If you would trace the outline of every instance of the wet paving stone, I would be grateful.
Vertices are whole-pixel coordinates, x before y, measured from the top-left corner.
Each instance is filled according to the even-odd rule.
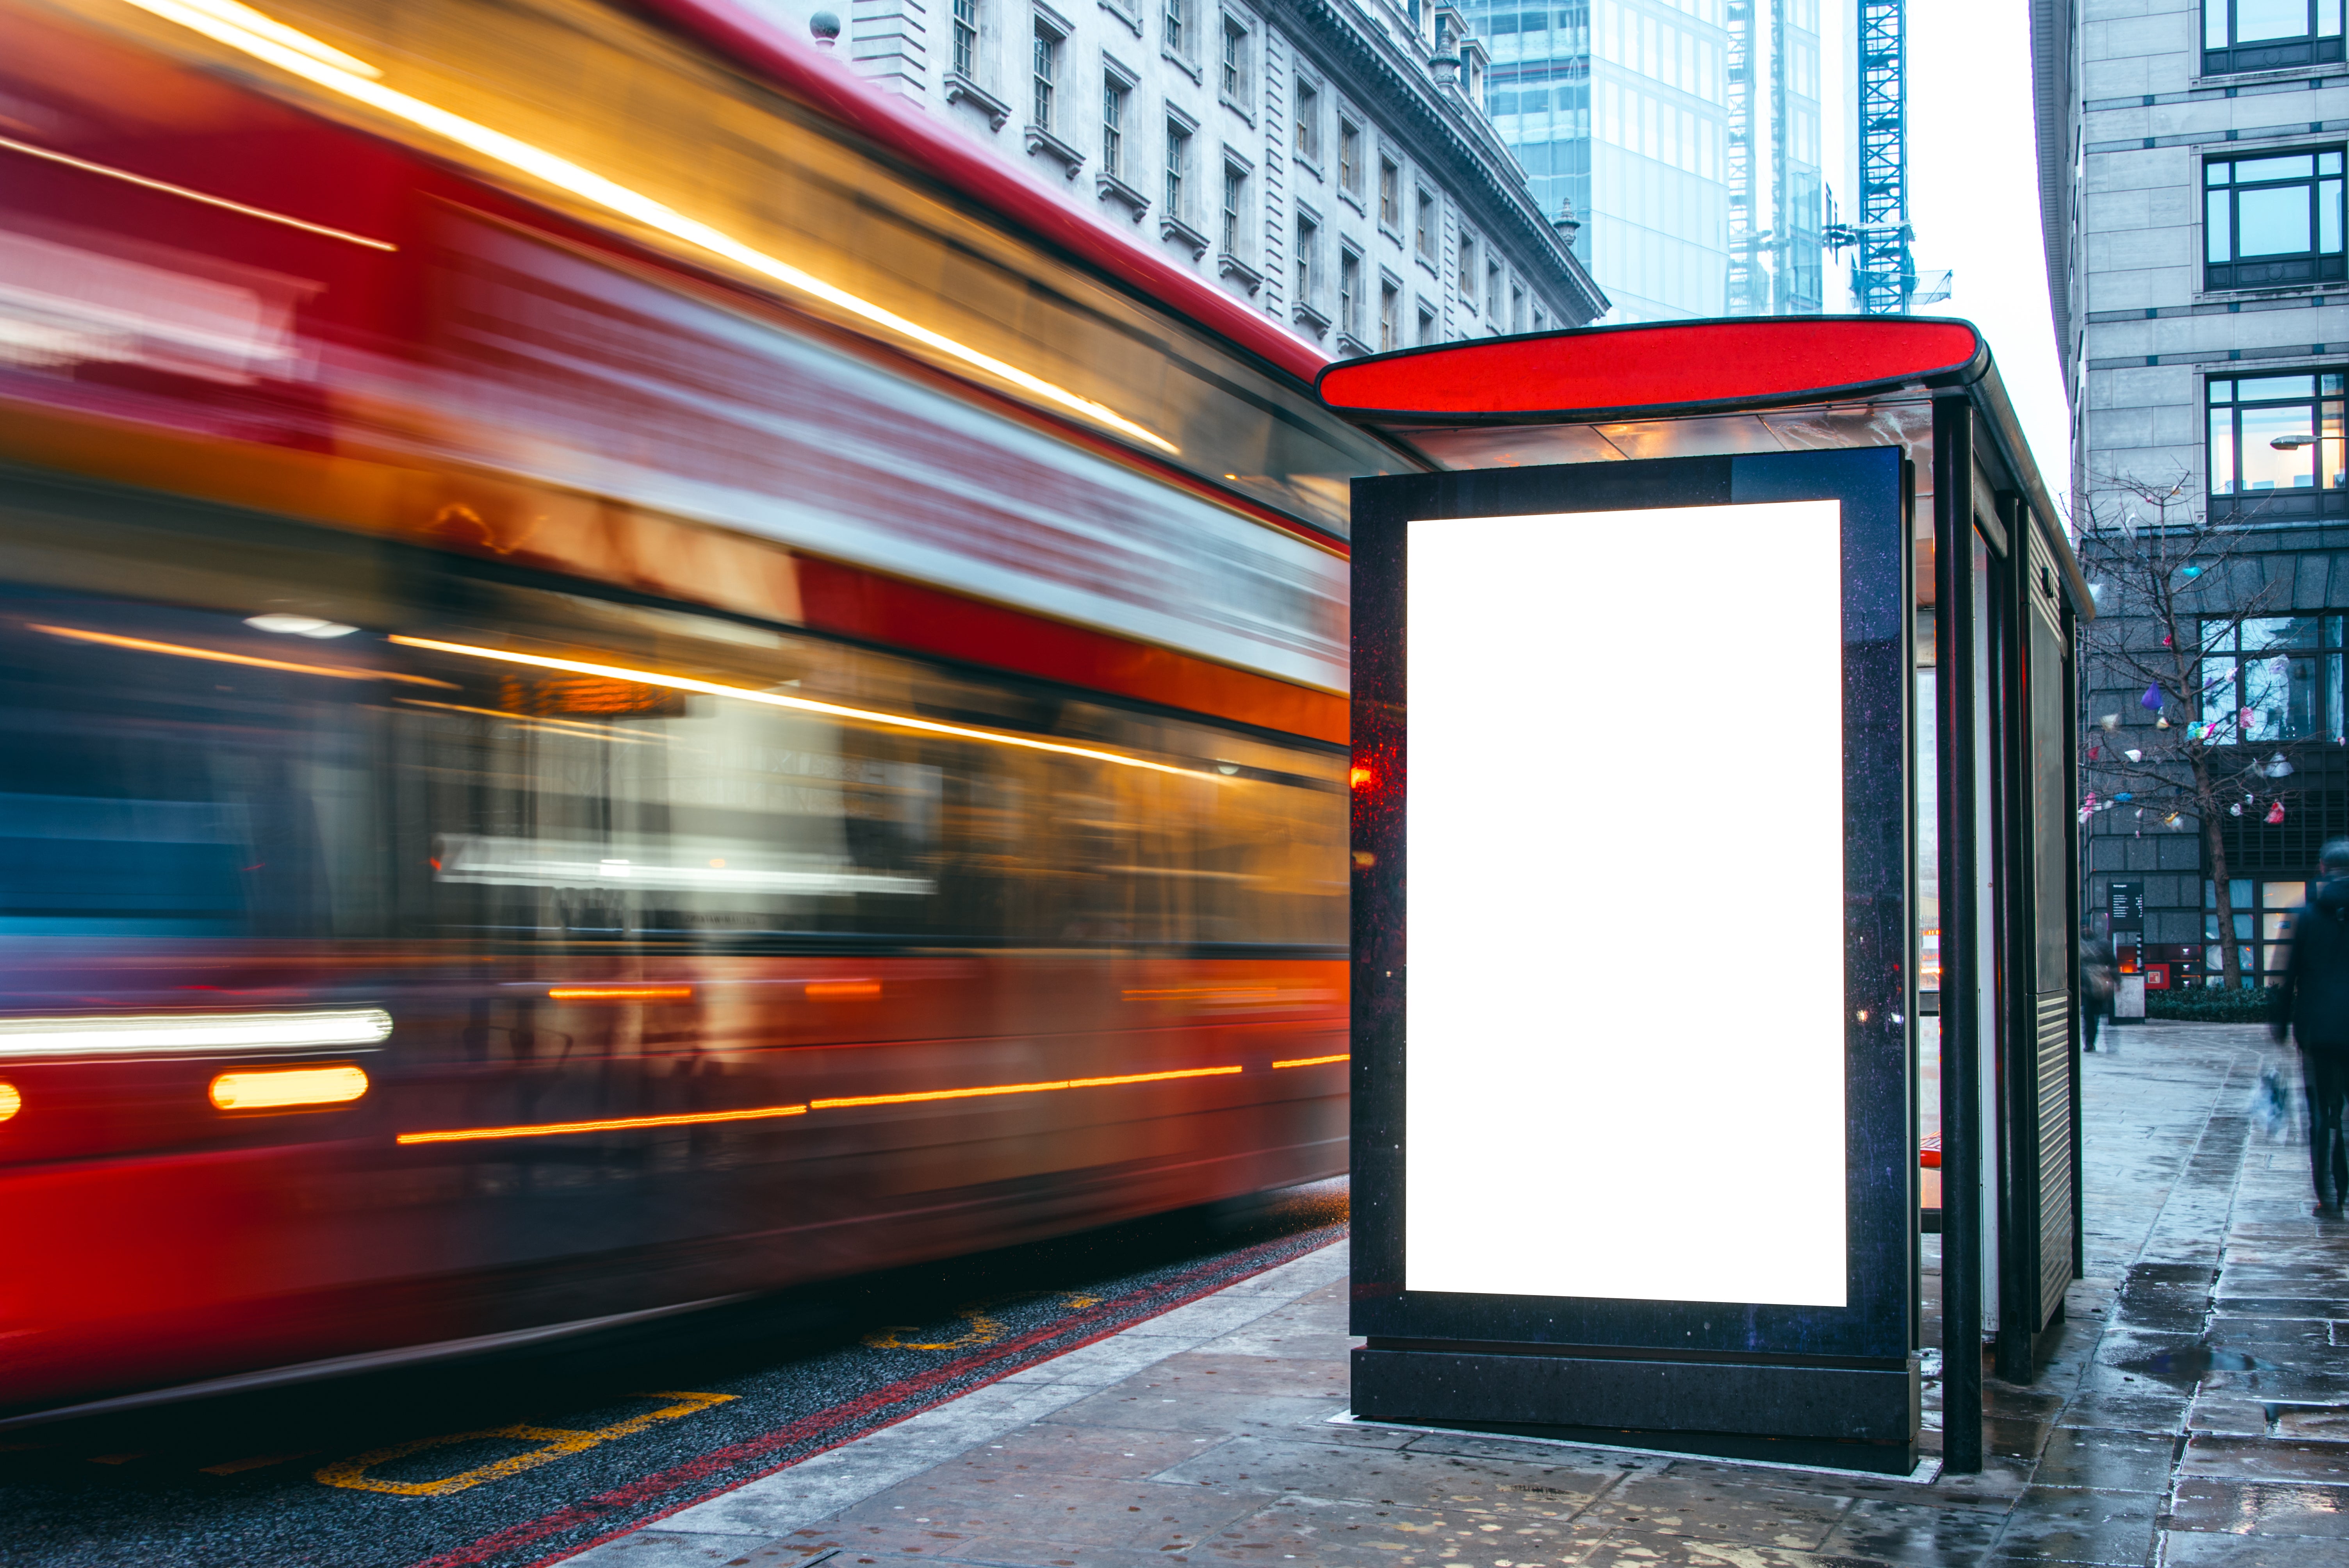
[[[2186,1476],[2178,1481],[2168,1518],[2173,1529],[2211,1533],[2312,1537],[2332,1541],[2336,1563],[2349,1552],[2349,1487],[2296,1482],[2257,1482]]]
[[[2033,1487],[2019,1501],[1992,1551],[1992,1562],[2129,1565],[2135,1568],[2151,1563],[2159,1499],[2150,1494]]]
[[[2349,1443],[2299,1440],[2286,1437],[2240,1437],[2198,1436],[2189,1439],[2178,1466],[2179,1475],[2210,1476],[2255,1480],[2279,1480],[2349,1486]]]
[[[2066,1428],[2055,1429],[2041,1457],[2033,1480],[2036,1487],[2075,1488],[2116,1491],[2160,1493],[2169,1486],[2175,1442],[2168,1437],[2089,1429]]]

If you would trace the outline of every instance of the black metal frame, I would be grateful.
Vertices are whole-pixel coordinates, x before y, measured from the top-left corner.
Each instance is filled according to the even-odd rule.
[[[1354,481],[1353,735],[1360,787],[1353,812],[1353,1331],[1371,1339],[1354,1361],[1357,1414],[1445,1419],[1474,1405],[1486,1420],[1640,1427],[1661,1447],[1680,1434],[1765,1434],[1870,1450],[1838,1460],[1863,1468],[1907,1470],[1915,1449],[1916,1171],[1913,1153],[1910,725],[1911,555],[1908,469],[1899,449],[1868,449],[1420,474]],[[1444,519],[1832,499],[1843,503],[1845,673],[1847,1100],[1850,1305],[1839,1309],[1407,1292],[1402,1195],[1409,1131],[1404,1124],[1408,740],[1404,560],[1407,527]]]

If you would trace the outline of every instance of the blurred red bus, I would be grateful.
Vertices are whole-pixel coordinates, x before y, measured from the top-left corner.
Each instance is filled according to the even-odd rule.
[[[12,1240],[0,1301],[0,1408],[21,1410],[383,1353],[421,1354],[1045,1235],[1338,1172],[1345,1161],[1345,478],[1402,462],[1309,397],[1309,347],[778,39],[721,2],[229,5],[225,0],[7,0],[0,51],[0,1192]]]

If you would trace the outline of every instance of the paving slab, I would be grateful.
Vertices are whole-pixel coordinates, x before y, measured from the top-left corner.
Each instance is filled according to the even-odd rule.
[[[2121,1053],[2088,1057],[2084,1096],[2088,1263],[2026,1386],[1985,1377],[1987,1460],[1982,1474],[1908,1480],[1347,1420],[1346,1247],[1340,1243],[814,1459],[701,1503],[572,1560],[589,1566],[770,1568],[825,1559],[839,1568],[930,1560],[973,1568],[1132,1568],[1138,1563],[1378,1564],[1387,1568],[1934,1568],[2065,1563],[2110,1568],[2336,1568],[2349,1560],[2349,1230],[2310,1216],[2303,1150],[2255,1130],[2244,1112],[2262,1067],[2296,1067],[2256,1028],[2134,1026]],[[1926,1238],[1926,1303],[1937,1311],[1938,1238]],[[1939,1420],[1939,1358],[1927,1371],[1927,1407]]]

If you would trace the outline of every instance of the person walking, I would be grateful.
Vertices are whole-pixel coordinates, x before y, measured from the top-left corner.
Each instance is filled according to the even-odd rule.
[[[2292,921],[2289,958],[2272,1000],[2271,1036],[2282,1042],[2288,1028],[2300,1048],[2309,1111],[2312,1171],[2319,1214],[2338,1219],[2349,1193],[2349,1130],[2344,1130],[2344,1111],[2349,1111],[2349,839],[2335,839],[2323,844],[2318,857],[2321,881]]]
[[[2111,944],[2096,935],[2092,929],[2084,929],[2079,945],[2079,1003],[2084,1051],[2095,1052],[2101,1021],[2110,1014],[2116,980],[2116,960]]]

